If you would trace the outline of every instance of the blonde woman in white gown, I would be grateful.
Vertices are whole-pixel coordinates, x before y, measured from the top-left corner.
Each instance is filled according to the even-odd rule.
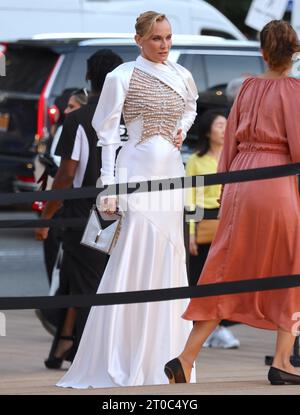
[[[154,12],[145,12],[136,21],[136,41],[142,51],[136,61],[122,64],[107,76],[93,120],[93,125],[99,138],[99,144],[102,148],[102,161],[101,178],[104,184],[132,181],[179,177],[184,176],[184,169],[178,144],[190,129],[196,115],[197,90],[191,75],[186,69],[167,60],[172,37],[170,24],[165,16]],[[187,300],[92,307],[76,356],[69,370],[57,385],[62,387],[85,388],[163,384],[168,382],[162,369],[164,363],[180,352],[187,339],[191,328],[190,323],[180,318],[186,307]],[[99,286],[98,293],[123,292],[187,286],[187,280],[183,231],[183,190],[133,194],[119,197],[120,206],[126,210],[121,232]],[[115,169],[115,154],[120,145],[119,126],[122,112],[124,116],[129,138],[118,154]],[[106,211],[111,213],[115,210],[116,198],[105,200]]]

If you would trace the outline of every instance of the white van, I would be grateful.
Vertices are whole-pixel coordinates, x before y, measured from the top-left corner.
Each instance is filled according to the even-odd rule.
[[[177,34],[196,34],[220,36],[229,39],[246,40],[245,36],[223,15],[211,5],[201,0],[67,0],[0,0],[0,40],[4,41],[22,38],[30,38],[39,33],[78,32],[107,32],[124,33],[133,32],[136,18],[140,13],[149,10],[155,10],[167,14],[173,28],[173,32]]]

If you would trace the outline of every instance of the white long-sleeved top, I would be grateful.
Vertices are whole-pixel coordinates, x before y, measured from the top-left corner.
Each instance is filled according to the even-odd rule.
[[[98,146],[102,146],[102,158],[101,179],[103,184],[111,184],[115,183],[115,156],[117,149],[121,146],[120,131],[120,121],[133,72],[135,68],[158,79],[163,83],[167,85],[180,95],[184,101],[184,111],[181,119],[178,124],[178,128],[182,129],[184,140],[187,133],[194,121],[196,113],[197,88],[190,72],[179,64],[173,63],[168,61],[164,64],[151,62],[140,55],[136,61],[123,64],[107,75],[99,100],[93,119],[92,124],[98,136]],[[159,102],[159,91],[156,98]]]

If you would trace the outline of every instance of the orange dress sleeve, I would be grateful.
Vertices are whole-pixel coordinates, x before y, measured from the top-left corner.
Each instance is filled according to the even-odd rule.
[[[236,138],[236,133],[238,125],[239,115],[238,97],[237,97],[231,109],[227,122],[224,140],[224,144],[219,163],[218,164],[218,172],[227,172],[230,170],[230,166],[238,151],[238,144]]]

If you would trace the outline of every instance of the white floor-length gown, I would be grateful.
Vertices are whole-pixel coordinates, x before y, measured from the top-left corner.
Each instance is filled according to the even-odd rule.
[[[106,185],[116,181],[122,182],[185,176],[180,151],[172,144],[178,128],[182,128],[185,135],[195,119],[197,91],[190,73],[179,65],[168,62],[164,64],[153,63],[140,56],[136,61],[121,65],[107,76],[93,121],[102,149],[102,163],[101,178]],[[162,302],[92,307],[76,356],[70,368],[57,385],[62,387],[85,388],[163,384],[168,382],[163,370],[166,362],[181,352],[191,329],[191,323],[180,318],[188,303],[184,300]],[[183,231],[183,190],[143,193],[120,197],[121,208],[126,210],[121,232],[99,286],[98,293],[123,292],[187,286],[187,280]],[[119,152],[116,163],[116,170],[114,178],[114,164],[115,152],[120,144],[119,129],[120,118],[122,111],[127,126],[129,139]]]

